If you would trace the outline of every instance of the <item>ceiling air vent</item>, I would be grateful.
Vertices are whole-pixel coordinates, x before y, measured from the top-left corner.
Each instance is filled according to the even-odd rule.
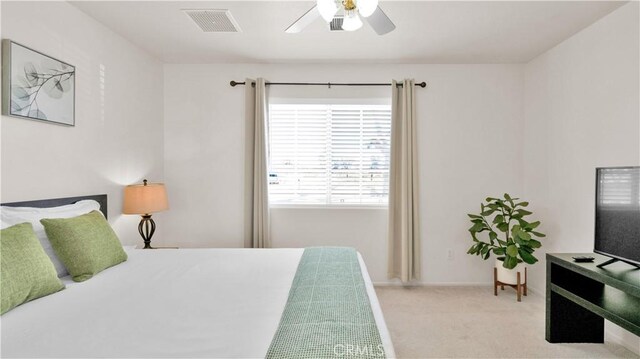
[[[183,10],[204,32],[241,32],[240,27],[231,14],[230,10],[204,9]]]
[[[330,31],[343,31],[342,27],[343,23],[343,19],[344,20],[342,16],[337,16],[333,18],[333,19],[329,24]]]

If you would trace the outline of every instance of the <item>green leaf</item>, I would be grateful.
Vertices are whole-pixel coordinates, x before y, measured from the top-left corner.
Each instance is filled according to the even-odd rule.
[[[534,239],[530,239],[532,240],[528,241],[528,245],[532,248],[540,248],[542,246],[540,242]]]
[[[518,262],[517,258],[513,256],[511,256],[507,254],[505,258],[503,263],[503,267],[508,269],[512,269],[516,267]]]
[[[518,250],[520,251],[518,252],[523,261],[529,264],[535,264],[538,260],[531,254],[526,251],[522,250]]]
[[[505,222],[503,222],[499,224],[498,223],[497,228],[502,232],[507,232],[507,231],[509,228],[508,224]]]
[[[513,257],[517,256],[518,252],[518,249],[516,245],[512,244],[506,247],[506,254],[509,256]]]
[[[532,212],[522,209],[518,209],[518,213],[523,216],[530,215],[532,214]]]
[[[515,204],[513,200],[510,196],[509,194],[505,193],[504,196],[504,198],[508,201],[512,208],[516,207],[515,206]]]
[[[516,207],[517,206],[527,207],[529,204],[529,202],[523,201],[525,202],[516,203]]]
[[[484,224],[482,223],[474,223],[474,225],[468,230],[471,232],[480,232],[483,228],[484,230]]]
[[[546,235],[542,233],[534,231],[531,231],[530,233],[538,237],[546,237]]]
[[[520,225],[514,225],[511,230],[512,236],[514,236],[515,237],[520,230],[521,232],[521,229]]]
[[[527,228],[531,229],[535,229],[536,228],[540,225],[540,221],[534,221],[536,222],[532,222],[528,224]]]
[[[489,246],[484,246],[481,251],[481,254],[484,255],[488,252],[489,252],[490,249]]]
[[[528,233],[523,231],[519,231],[518,233],[518,237],[525,241],[527,241],[531,240],[531,235]]]
[[[493,223],[495,224],[499,223],[504,222],[504,216],[502,215],[498,215],[494,218]]]
[[[527,251],[529,253],[533,253],[534,251],[534,249],[533,249],[528,246],[528,243],[524,243],[526,244],[521,245],[519,249],[521,249]]]
[[[490,232],[489,233],[489,237],[491,241],[492,239],[492,241],[496,239],[497,239],[498,236],[496,232],[492,231]]]
[[[505,253],[505,249],[501,247],[496,247],[492,250],[494,254],[499,255],[504,255]]]
[[[486,260],[490,257],[491,252],[489,251],[488,251],[483,255],[483,259]]]
[[[499,239],[496,241],[502,246],[506,246],[507,244],[507,242],[505,241],[503,241]]]
[[[482,217],[478,215],[472,214],[467,214],[470,218],[475,219],[482,219]]]
[[[480,214],[483,216],[488,216],[494,213],[496,211],[492,209],[489,210],[485,211]]]

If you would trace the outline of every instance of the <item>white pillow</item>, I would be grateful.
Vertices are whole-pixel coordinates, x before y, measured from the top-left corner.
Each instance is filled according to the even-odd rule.
[[[40,222],[40,219],[47,218],[73,218],[100,209],[99,203],[93,200],[82,200],[73,204],[55,207],[44,208],[24,207],[16,207],[0,206],[0,218],[2,226],[10,226],[21,223],[27,222],[31,223],[36,234],[42,246],[47,254],[51,259],[56,269],[59,278],[69,274],[62,263],[57,257],[45,232],[44,228]]]

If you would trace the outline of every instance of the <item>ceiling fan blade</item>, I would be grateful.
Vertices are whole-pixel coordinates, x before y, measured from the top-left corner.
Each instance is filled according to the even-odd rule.
[[[387,16],[379,6],[378,6],[374,13],[370,16],[366,18],[366,19],[369,24],[374,30],[378,35],[383,35],[393,31],[396,27],[394,24]]]
[[[321,16],[317,8],[317,6],[313,6],[313,7],[298,19],[284,31],[287,33],[298,33],[300,32],[318,18]]]

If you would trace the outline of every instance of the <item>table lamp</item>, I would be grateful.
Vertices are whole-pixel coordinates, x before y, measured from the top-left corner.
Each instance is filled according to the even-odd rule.
[[[142,184],[138,184],[126,186],[124,190],[123,214],[138,214],[142,216],[141,220],[138,227],[139,232],[144,241],[144,249],[152,249],[150,242],[156,227],[151,214],[157,212],[163,211],[168,209],[168,201],[165,187],[163,183],[150,183],[145,179]]]

